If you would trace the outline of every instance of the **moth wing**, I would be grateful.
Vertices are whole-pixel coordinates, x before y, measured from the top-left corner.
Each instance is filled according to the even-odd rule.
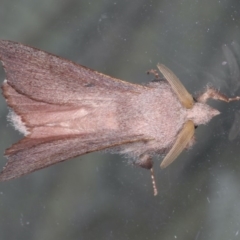
[[[88,101],[105,99],[119,96],[124,93],[128,93],[132,94],[140,91],[146,87],[139,85],[133,84],[113,78],[85,67],[64,59],[34,48],[10,41],[0,40],[0,57],[6,72],[6,77],[8,84],[12,86],[16,91],[33,99],[44,102],[55,104],[77,103],[84,100]]]
[[[86,135],[64,136],[34,139],[26,137],[14,145],[10,148],[6,150],[6,154],[8,161],[6,165],[0,175],[0,181],[4,181],[16,178],[21,176],[32,172],[66,160],[71,158],[95,151],[102,150],[107,148],[114,147],[120,145],[142,140],[143,136],[139,135],[133,136],[126,136],[121,133],[117,132],[106,135],[105,133],[90,134]]]

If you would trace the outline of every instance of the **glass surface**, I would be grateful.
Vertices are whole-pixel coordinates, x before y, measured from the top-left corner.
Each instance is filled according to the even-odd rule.
[[[153,197],[150,172],[128,164],[128,159],[109,153],[93,153],[67,161],[11,181],[0,183],[0,239],[59,239],[172,239],[209,239],[214,240],[239,238],[240,224],[240,158],[240,146],[239,121],[240,101],[229,104],[210,100],[210,105],[220,110],[222,114],[216,117],[206,126],[199,126],[196,130],[196,144],[189,150],[184,152],[174,163],[164,170],[160,170],[161,157],[154,159],[156,180],[159,193],[157,197]],[[156,67],[157,63],[166,64],[179,78],[191,94],[195,95],[209,85],[215,87],[228,96],[240,95],[240,75],[239,71],[240,57],[240,2],[219,0],[200,1],[182,0],[178,1],[120,0],[79,1],[75,0],[62,1],[56,0],[30,1],[2,0],[0,11],[0,38],[20,42],[55,54],[114,77],[131,82],[144,84],[152,80],[153,76],[148,76],[145,72]],[[6,121],[8,109],[5,101],[1,94],[0,99],[0,167],[5,166],[4,150],[22,137]],[[5,77],[3,69],[0,67],[1,84]]]

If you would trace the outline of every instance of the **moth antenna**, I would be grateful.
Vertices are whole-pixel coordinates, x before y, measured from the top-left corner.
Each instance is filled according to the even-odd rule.
[[[232,97],[234,98],[229,98],[225,95],[221,93],[217,90],[213,88],[207,88],[205,92],[200,95],[197,99],[198,102],[203,103],[207,103],[205,102],[209,99],[213,99],[222,101],[227,102],[236,101],[240,100],[240,96]]]
[[[182,129],[179,133],[175,142],[173,146],[165,157],[160,165],[161,168],[164,168],[171,164],[179,155],[188,145],[192,138],[193,138],[194,134],[195,127],[193,122],[190,120],[184,124],[184,125]]]
[[[153,168],[150,169],[151,173],[151,175],[153,190],[154,196],[157,196],[158,192],[155,179],[154,172]]]
[[[157,64],[157,66],[159,70],[170,85],[180,101],[185,108],[190,109],[193,107],[194,101],[192,96],[187,90],[175,74],[169,69],[165,66],[161,64]]]

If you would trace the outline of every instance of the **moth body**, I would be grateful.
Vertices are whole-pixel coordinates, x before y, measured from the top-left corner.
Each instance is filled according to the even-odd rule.
[[[153,170],[152,156],[159,154],[166,154],[160,166],[165,167],[172,163],[183,150],[192,145],[196,126],[207,123],[213,117],[220,113],[206,104],[208,97],[229,102],[240,98],[228,98],[217,91],[209,88],[195,101],[171,70],[163,65],[157,65],[165,80],[155,81],[143,86],[122,81],[92,70],[72,62],[34,48],[28,47],[21,44],[2,40],[0,44],[0,58],[6,73],[6,78],[2,87],[4,96],[11,111],[9,118],[15,128],[25,135],[23,139],[5,151],[8,161],[6,166],[0,175],[0,180],[9,180],[65,160],[94,151],[112,149],[133,159],[133,163],[142,167]],[[155,194],[156,190],[155,182],[153,182]]]

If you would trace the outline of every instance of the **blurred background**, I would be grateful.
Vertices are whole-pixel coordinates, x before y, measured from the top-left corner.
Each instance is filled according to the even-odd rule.
[[[155,168],[156,180],[159,193],[157,197],[153,196],[150,174],[147,170],[129,165],[123,157],[107,153],[94,153],[82,156],[14,180],[0,183],[0,239],[30,239],[34,240],[47,239],[161,239],[199,240],[204,239],[218,240],[223,239],[239,239],[240,231],[240,102],[228,103],[210,101],[210,105],[220,110],[222,114],[216,117],[206,126],[201,126],[196,129],[196,143],[191,150],[185,151],[168,169],[160,170],[159,166],[161,159],[155,159]],[[80,0],[26,0],[22,1],[12,0],[1,0],[0,15],[0,38],[20,42],[55,54],[117,78],[136,83],[147,83],[154,77],[146,75],[146,71],[153,68],[160,62],[169,67],[181,80],[186,87],[193,95],[204,90],[207,84],[213,86],[228,96],[240,95],[240,28],[240,2],[236,0],[205,0],[201,1],[183,0],[176,1],[162,0],[114,0]],[[0,167],[5,166],[4,150],[22,137],[5,121],[8,111],[5,99],[0,95]],[[0,78],[2,84],[5,74],[0,66]]]

